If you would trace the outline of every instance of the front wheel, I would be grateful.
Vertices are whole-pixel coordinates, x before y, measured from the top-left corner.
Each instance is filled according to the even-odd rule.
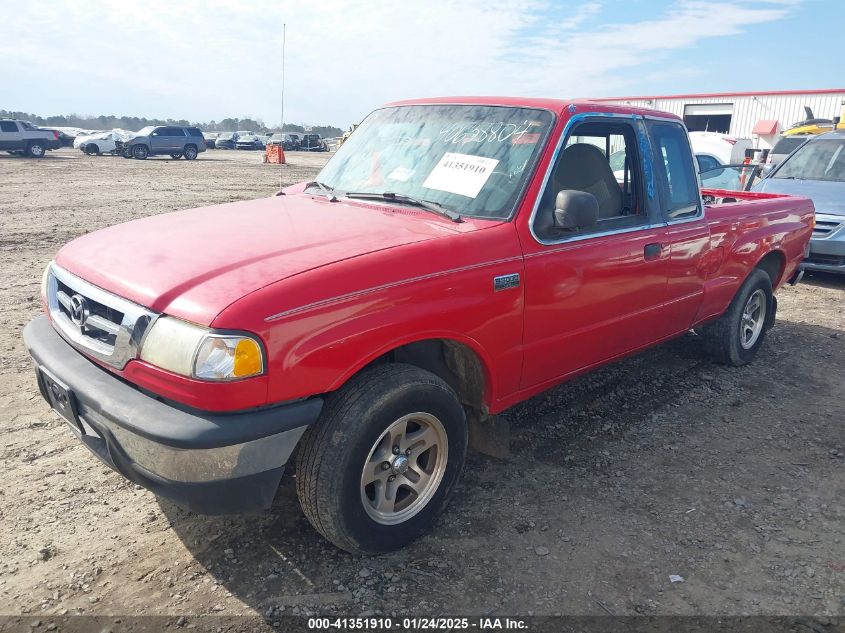
[[[303,511],[316,530],[341,549],[357,554],[373,554],[392,550],[404,545],[427,531],[439,513],[446,505],[463,468],[467,444],[467,425],[464,411],[456,394],[442,379],[431,373],[410,365],[390,364],[364,371],[328,399],[319,420],[308,429],[299,448],[296,466],[297,492]]]
[[[144,160],[148,157],[149,153],[148,148],[144,145],[137,145],[132,148],[132,156],[136,159],[140,160]]]
[[[725,313],[717,321],[704,327],[701,332],[704,338],[706,349],[715,360],[723,364],[737,366],[745,365],[753,360],[757,353],[773,320],[774,301],[771,280],[765,272],[756,268],[744,281]]]

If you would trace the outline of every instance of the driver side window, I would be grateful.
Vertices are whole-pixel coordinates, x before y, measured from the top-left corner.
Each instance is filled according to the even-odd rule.
[[[603,233],[647,223],[648,218],[642,195],[643,189],[637,135],[632,122],[620,121],[588,120],[573,126],[558,156],[540,200],[533,230],[543,240],[563,241],[575,236]]]

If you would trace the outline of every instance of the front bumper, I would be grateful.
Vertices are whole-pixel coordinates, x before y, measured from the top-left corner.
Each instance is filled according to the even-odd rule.
[[[102,461],[131,481],[194,511],[206,514],[225,514],[265,509],[271,505],[288,460],[305,429],[320,416],[323,400],[315,398],[275,407],[231,414],[221,414],[180,408],[140,391],[82,356],[55,331],[47,317],[41,315],[24,328],[25,344],[37,367],[40,392],[50,402],[47,383],[55,378],[69,390],[78,416],[79,425],[69,424],[81,441]]]

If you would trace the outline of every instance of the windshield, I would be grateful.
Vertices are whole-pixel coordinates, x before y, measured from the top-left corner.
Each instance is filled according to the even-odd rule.
[[[136,133],[139,135],[149,135],[155,128],[155,126],[148,126],[143,128]]]
[[[395,106],[378,110],[368,116],[321,171],[316,180],[334,189],[338,196],[349,192],[378,194],[388,192],[437,203],[462,215],[492,218],[507,218],[512,214],[521,190],[552,124],[553,116],[549,112],[535,109],[491,106],[449,105]]]
[[[820,138],[807,143],[790,155],[772,175],[773,179],[792,179],[834,181],[845,181],[845,138],[825,139]]]

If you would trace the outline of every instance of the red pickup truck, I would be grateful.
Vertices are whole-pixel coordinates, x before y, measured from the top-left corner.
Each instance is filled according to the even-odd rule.
[[[501,98],[444,98],[390,104],[370,114],[313,181],[289,187],[277,196],[144,218],[85,235],[62,248],[43,276],[44,315],[27,324],[24,333],[43,396],[94,454],[130,480],[201,513],[247,512],[270,506],[287,465],[295,472],[302,509],[316,529],[336,545],[351,552],[376,552],[398,547],[425,531],[446,503],[461,472],[468,444],[490,442],[489,431],[502,427],[496,414],[566,379],[696,329],[717,361],[739,366],[753,359],[776,315],[775,288],[797,279],[814,223],[813,203],[806,199],[774,195],[700,191],[686,130],[680,120],[666,113],[580,101]]]

